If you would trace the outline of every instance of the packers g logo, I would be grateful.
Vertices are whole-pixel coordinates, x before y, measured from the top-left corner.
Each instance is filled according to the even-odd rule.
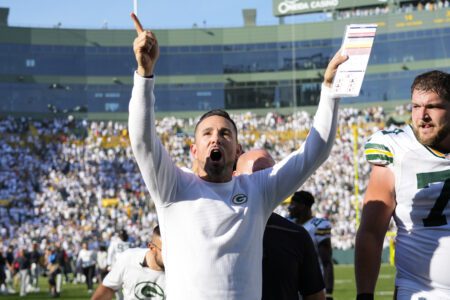
[[[135,296],[137,299],[142,300],[163,300],[165,299],[165,295],[163,290],[160,286],[155,283],[150,281],[145,281],[147,282],[141,282],[136,285],[134,290]]]
[[[242,194],[238,194],[234,196],[233,195],[232,202],[235,204],[239,205],[247,202],[248,198],[246,195]]]

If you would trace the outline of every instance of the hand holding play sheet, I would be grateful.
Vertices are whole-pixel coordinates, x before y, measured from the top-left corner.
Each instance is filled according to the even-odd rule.
[[[377,26],[376,24],[353,24],[347,26],[342,45],[342,54],[346,55],[350,58],[338,67],[336,75],[333,82],[333,90],[334,96],[341,97],[355,97],[359,95],[369,59],[374,39]]]

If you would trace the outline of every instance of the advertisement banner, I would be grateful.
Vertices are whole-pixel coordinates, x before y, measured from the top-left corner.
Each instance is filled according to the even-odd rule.
[[[389,1],[385,0],[273,0],[273,10],[274,16],[285,16],[290,15],[311,13],[318,12],[329,11],[350,8],[354,8],[371,6],[385,4]]]

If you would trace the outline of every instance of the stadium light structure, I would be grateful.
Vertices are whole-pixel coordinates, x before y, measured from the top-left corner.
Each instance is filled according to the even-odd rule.
[[[78,105],[72,108],[61,109],[52,104],[47,104],[47,107],[50,112],[56,114],[61,113],[65,114],[74,112],[79,113],[84,113],[88,112],[88,110],[87,106],[83,105]]]
[[[227,77],[226,80],[228,83],[228,84],[233,85],[237,82],[236,81],[229,77]]]
[[[60,89],[64,89],[66,88],[62,85],[58,83],[53,83],[47,88],[52,89],[58,89],[62,90]]]
[[[138,13],[138,2],[137,0],[133,0],[133,12],[137,17]]]
[[[123,85],[123,82],[119,79],[116,77],[115,76],[112,80],[114,84],[121,85]]]
[[[317,73],[317,77],[322,81],[324,78],[324,74],[322,72],[318,71]]]
[[[52,83],[48,88],[48,89],[55,90],[64,90],[68,91],[71,90],[71,87],[66,85],[63,85],[59,83]]]

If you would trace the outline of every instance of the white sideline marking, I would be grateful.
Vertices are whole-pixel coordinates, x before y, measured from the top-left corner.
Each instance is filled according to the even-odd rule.
[[[335,279],[335,284],[339,284],[350,283],[354,282],[353,280],[349,279]]]
[[[394,292],[392,291],[379,291],[375,293],[381,296],[385,296],[394,295]]]

